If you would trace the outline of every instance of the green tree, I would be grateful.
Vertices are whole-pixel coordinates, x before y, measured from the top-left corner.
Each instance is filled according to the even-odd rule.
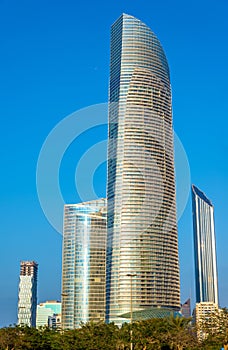
[[[135,322],[132,325],[133,334],[132,339],[134,347],[134,350],[149,350],[172,349],[176,350],[191,349],[199,349],[199,346],[197,340],[190,323],[190,319],[169,317],[171,318],[161,318]],[[130,340],[129,333],[130,335],[130,325],[124,325],[121,330],[122,334],[122,344],[127,348],[129,348]],[[123,347],[122,346],[121,350],[126,348]]]
[[[10,326],[10,327],[0,329],[0,349],[3,350],[9,350],[22,349],[21,331],[19,327],[18,326],[14,327]]]
[[[133,324],[133,342],[135,345],[135,349],[152,350],[157,350],[161,349],[164,344],[164,338],[163,336],[165,331],[164,328],[164,323],[163,319],[149,319],[151,320],[140,321]]]
[[[166,330],[165,334],[166,342],[170,348],[171,349],[179,350],[188,349],[199,349],[199,345],[197,339],[196,334],[193,329],[193,328],[190,323],[191,319],[187,319],[183,317],[171,317],[164,320],[166,324]]]

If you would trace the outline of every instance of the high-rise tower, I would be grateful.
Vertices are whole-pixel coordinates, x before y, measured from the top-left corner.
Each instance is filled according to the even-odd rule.
[[[80,327],[81,323],[85,323],[89,321],[104,321],[105,313],[105,269],[107,217],[106,199],[93,200],[93,201],[76,204],[69,204],[64,206],[64,222],[63,245],[62,276],[62,329],[72,329]]]
[[[18,325],[26,325],[32,327],[36,327],[36,320],[37,298],[37,282],[38,264],[33,261],[22,261],[20,264],[20,274],[19,289],[18,312]]]
[[[201,191],[193,184],[192,189],[193,224],[194,240],[195,264],[195,275],[196,297],[196,303],[205,302],[211,302],[218,305],[218,282],[217,273],[216,250],[216,246],[214,222],[214,209],[211,202],[202,191]]]
[[[139,20],[124,13],[113,25],[111,31],[111,54],[109,100],[108,181],[107,187],[108,211],[107,221],[108,228],[106,274],[106,321],[121,322],[120,315],[129,312],[130,306],[130,294],[133,310],[137,311],[160,307],[176,310],[180,309],[180,295],[178,249],[176,215],[176,204],[174,170],[172,113],[171,94],[169,69],[165,54],[159,41],[150,28]]]

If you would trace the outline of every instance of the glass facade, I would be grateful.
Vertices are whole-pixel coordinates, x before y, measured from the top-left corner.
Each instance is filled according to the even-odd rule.
[[[107,218],[106,199],[100,199],[89,202],[65,205],[64,212],[63,258],[62,265],[62,325],[63,329],[72,329],[80,327],[80,323],[85,323],[89,321],[104,321],[105,309],[105,272],[106,238],[107,234],[106,227]]]
[[[163,307],[178,311],[180,307],[180,294],[178,249],[176,215],[176,204],[174,170],[171,90],[168,64],[164,52],[158,39],[148,27],[139,20],[124,13],[113,25],[111,31],[111,53],[109,103],[108,179],[107,190],[108,209],[107,220],[108,229],[106,271],[106,322],[122,323],[120,316],[130,311],[130,298],[132,294],[132,305],[134,312],[156,307]]]
[[[37,297],[37,282],[38,264],[33,261],[22,261],[20,264],[20,275],[19,288],[18,311],[18,325],[26,325],[32,327],[36,327],[36,319]]]
[[[214,223],[214,209],[211,201],[207,198],[203,192],[193,185],[192,190],[193,223],[194,240],[195,270],[196,303],[207,302],[211,302],[218,305],[218,283],[217,272],[216,251],[216,247]]]

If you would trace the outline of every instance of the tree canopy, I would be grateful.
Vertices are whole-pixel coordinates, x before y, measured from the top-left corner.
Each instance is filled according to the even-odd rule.
[[[129,350],[132,342],[134,350],[173,350],[210,349],[219,350],[222,346],[227,344],[228,326],[228,314],[225,309],[223,314],[213,315],[213,327],[216,322],[216,333],[205,320],[204,329],[208,335],[204,341],[199,342],[196,337],[197,332],[191,324],[191,320],[186,318],[174,317],[146,320],[133,322],[132,324],[126,323],[119,328],[113,323],[108,324],[102,323],[92,323],[83,324],[80,329],[59,331],[44,327],[39,329],[27,327],[13,326],[0,329],[0,350]],[[222,322],[221,327],[218,327],[218,322]]]

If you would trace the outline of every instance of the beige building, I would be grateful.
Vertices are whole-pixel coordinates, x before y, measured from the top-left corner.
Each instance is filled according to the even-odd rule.
[[[219,311],[219,309],[218,304],[211,302],[199,302],[201,303],[196,303],[196,307],[194,311],[194,315],[193,318],[195,323],[197,327],[197,337],[202,340],[206,337],[206,333],[203,330],[203,322],[211,317],[214,313],[218,313]]]

